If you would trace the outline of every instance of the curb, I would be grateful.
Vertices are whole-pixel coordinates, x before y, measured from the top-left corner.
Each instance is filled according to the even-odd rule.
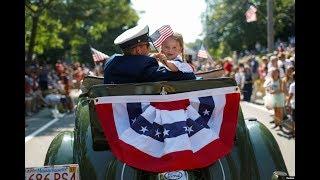
[[[274,114],[274,111],[273,110],[269,110],[266,108],[265,108],[263,104],[261,105],[262,104],[257,104],[253,102],[241,101],[239,102],[245,104],[246,104],[250,106],[266,112],[272,114]]]

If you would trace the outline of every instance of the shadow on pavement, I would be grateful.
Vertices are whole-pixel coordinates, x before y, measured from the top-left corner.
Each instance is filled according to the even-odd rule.
[[[38,136],[36,137],[44,136],[48,136],[55,135],[62,131],[69,130],[73,130],[74,126],[75,119],[75,115],[72,113],[65,113],[64,116],[59,118],[59,120],[50,125],[50,126],[35,136]],[[48,119],[43,119],[39,118],[38,120],[37,118],[37,122],[30,122],[28,127],[26,127],[25,134],[26,137],[39,129],[52,120],[54,118]]]
[[[284,132],[280,133],[279,132],[276,134],[282,137],[286,137],[284,138],[291,139],[295,137],[291,134],[289,132],[288,134]]]
[[[53,108],[43,108],[38,112],[30,116],[25,117],[25,121],[26,125],[25,130],[25,136],[27,136],[31,134],[39,129],[51,121],[55,119],[53,112],[52,113]],[[73,130],[74,126],[75,119],[74,110],[73,112],[69,112],[61,113],[62,117],[60,115],[56,118],[60,119],[49,126],[49,127],[40,133],[35,136],[47,136],[54,135],[62,131],[67,130]],[[78,97],[80,93],[78,90],[74,90],[71,92],[71,96],[75,106],[77,103]]]

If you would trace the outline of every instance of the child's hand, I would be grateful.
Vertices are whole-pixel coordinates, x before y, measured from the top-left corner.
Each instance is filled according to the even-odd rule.
[[[165,55],[161,53],[156,53],[154,56],[157,60],[163,64],[165,64],[165,62],[167,59]]]

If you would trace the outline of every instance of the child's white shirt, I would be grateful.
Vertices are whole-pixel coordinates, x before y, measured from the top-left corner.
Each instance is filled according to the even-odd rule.
[[[181,56],[179,54],[174,60],[170,60],[167,62],[170,62],[174,64],[178,69],[180,71],[185,72],[183,73],[188,73],[193,72],[193,68],[187,63],[183,61]]]

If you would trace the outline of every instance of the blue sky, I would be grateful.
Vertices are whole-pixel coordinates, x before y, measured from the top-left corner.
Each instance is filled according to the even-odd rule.
[[[138,25],[145,24],[149,25],[150,30],[150,34],[163,25],[170,25],[174,31],[181,33],[183,35],[185,43],[194,42],[197,38],[202,39],[202,36],[200,36],[203,30],[201,22],[201,13],[206,10],[206,5],[204,0],[132,0],[132,6],[135,10],[140,11],[144,11],[144,13],[139,13],[140,20],[138,21]]]

